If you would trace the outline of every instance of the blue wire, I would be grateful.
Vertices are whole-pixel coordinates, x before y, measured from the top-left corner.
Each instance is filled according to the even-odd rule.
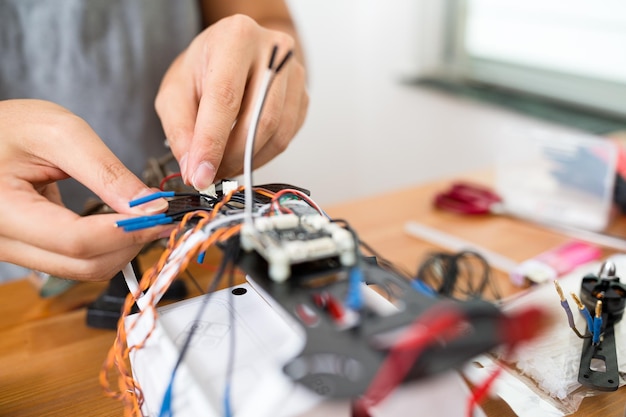
[[[223,403],[224,411],[224,417],[232,417],[232,411],[230,399],[230,385],[229,383],[225,385]]]
[[[362,293],[361,288],[361,284],[363,281],[363,273],[362,269],[357,266],[355,266],[350,269],[349,275],[348,290],[346,296],[345,303],[347,307],[353,310],[358,311],[362,309],[364,302]]]
[[[583,307],[583,309],[580,309],[581,314],[584,316],[586,320],[589,333],[593,335],[594,333],[594,322],[592,317],[589,311],[586,307]]]
[[[158,225],[162,225],[172,223],[174,221],[172,217],[167,216],[163,217],[157,218],[151,221],[146,221],[138,222],[133,224],[127,225],[123,227],[124,231],[129,232],[148,228],[153,227]]]
[[[203,298],[200,306],[196,313],[194,322],[198,322],[202,317],[212,294],[216,289],[224,274],[225,269],[232,260],[236,258],[236,253],[232,252],[238,249],[239,242],[238,241],[227,246],[218,270],[215,274],[213,279]],[[173,415],[172,410],[172,397],[173,385],[176,373],[186,354],[191,342],[192,337],[195,333],[196,327],[191,328],[185,340],[173,369],[169,384],[162,401],[159,417],[170,417]]]
[[[413,289],[420,293],[429,297],[436,297],[437,295],[436,291],[432,288],[419,279],[416,279],[411,281],[411,285]]]
[[[593,327],[593,336],[592,341],[595,346],[599,343],[603,321],[601,315],[600,317],[596,317],[594,318]]]
[[[572,312],[567,301],[568,300],[564,300],[560,302],[562,306],[566,313],[568,319],[569,327],[573,329],[574,327],[575,329],[575,324]]]
[[[173,385],[174,380],[177,369],[176,367],[172,373],[168,386],[164,395],[160,411],[159,413],[159,417],[169,417],[173,416],[171,404]]]
[[[206,255],[206,251],[202,251],[204,252],[200,252],[197,257],[197,263],[202,264],[204,261]]]
[[[227,365],[226,374],[225,387],[223,397],[224,417],[232,417],[231,388],[233,378],[236,350],[236,342],[235,317],[234,295],[232,291],[229,292],[229,301],[231,305],[229,314],[230,330],[230,346]],[[234,271],[234,265],[232,265],[229,274],[228,287],[232,288],[235,282]]]
[[[148,222],[152,221],[157,218],[164,217],[167,215],[164,213],[159,213],[159,214],[136,217],[120,220],[116,222],[117,227],[122,227],[127,225],[131,225],[136,223],[140,223],[148,221]]]
[[[133,207],[155,200],[159,198],[168,197],[173,197],[176,193],[173,191],[160,191],[149,195],[132,200],[129,203],[129,207]]]

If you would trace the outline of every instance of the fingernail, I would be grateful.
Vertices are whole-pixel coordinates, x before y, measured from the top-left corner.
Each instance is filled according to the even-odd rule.
[[[215,177],[216,171],[213,165],[209,162],[203,161],[198,167],[195,172],[192,178],[192,184],[196,190],[201,191],[207,189],[212,183]]]
[[[166,199],[159,198],[158,199],[147,202],[136,206],[131,209],[137,213],[148,214],[154,214],[159,213],[165,211],[169,205]],[[134,197],[133,200],[150,195],[155,193],[155,190],[145,189]]]
[[[183,179],[186,179],[187,177],[186,173],[187,167],[188,154],[186,152],[182,157],[180,161],[179,160],[180,171],[182,175]]]

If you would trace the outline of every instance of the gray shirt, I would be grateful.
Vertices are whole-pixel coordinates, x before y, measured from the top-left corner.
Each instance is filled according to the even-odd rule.
[[[48,100],[62,105],[87,121],[95,131],[128,168],[140,176],[148,157],[163,155],[166,151],[162,129],[154,108],[154,100],[161,80],[169,65],[201,29],[201,17],[198,0],[0,0],[0,99],[33,98]],[[65,205],[75,211],[80,212],[86,199],[92,193],[73,180],[66,180],[59,183]],[[0,267],[0,282],[6,275]]]

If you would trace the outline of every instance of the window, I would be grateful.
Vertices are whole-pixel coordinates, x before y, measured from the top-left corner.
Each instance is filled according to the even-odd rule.
[[[486,83],[556,99],[581,106],[601,110],[622,116],[626,115],[626,1],[619,0],[450,0],[445,66],[448,74],[458,79]]]

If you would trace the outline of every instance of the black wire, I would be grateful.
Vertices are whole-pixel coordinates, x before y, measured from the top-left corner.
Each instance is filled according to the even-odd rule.
[[[409,280],[412,279],[412,275],[400,267],[396,265],[392,262],[383,257],[367,243],[361,240],[359,242],[361,246],[374,256],[375,256],[379,265],[384,268],[392,272],[401,277]]]
[[[341,225],[352,234],[355,242],[355,249],[357,260],[362,260],[366,257],[359,251],[359,247],[363,247],[376,258],[376,264],[390,272],[394,279],[402,281],[405,285],[408,280],[410,275],[402,271],[391,262],[381,256],[367,244],[359,238],[356,232],[345,219],[332,219],[331,222],[343,224]],[[379,279],[374,273],[373,276],[366,277],[366,284],[375,284],[384,290],[389,299],[398,295],[398,292],[394,291],[390,284],[393,283],[393,279]]]
[[[501,297],[496,281],[492,277],[490,266],[483,256],[476,252],[467,250],[454,253],[437,252],[430,255],[420,266],[417,272],[417,278],[437,291],[440,295],[452,298],[485,298],[488,287],[493,297],[498,301]]]
[[[196,279],[188,269],[186,269],[185,272],[187,275],[191,280],[194,285],[199,292],[201,294],[205,294],[204,290],[203,289],[200,285],[198,281]]]
[[[203,297],[202,303],[196,314],[194,321],[191,323],[197,323],[202,317],[212,294],[216,289],[223,276],[228,265],[236,259],[235,257],[239,247],[239,239],[233,238],[227,241],[223,256],[217,271],[204,296]],[[182,362],[190,345],[190,343],[198,326],[192,326],[184,342],[173,370],[174,374]]]
[[[274,45],[272,49],[271,55],[270,58],[268,65],[268,69],[273,69],[273,66],[274,62],[278,49],[278,45]]]
[[[293,54],[293,50],[289,50],[287,54],[284,57],[275,70],[275,73],[278,73],[284,66],[289,59]]]

